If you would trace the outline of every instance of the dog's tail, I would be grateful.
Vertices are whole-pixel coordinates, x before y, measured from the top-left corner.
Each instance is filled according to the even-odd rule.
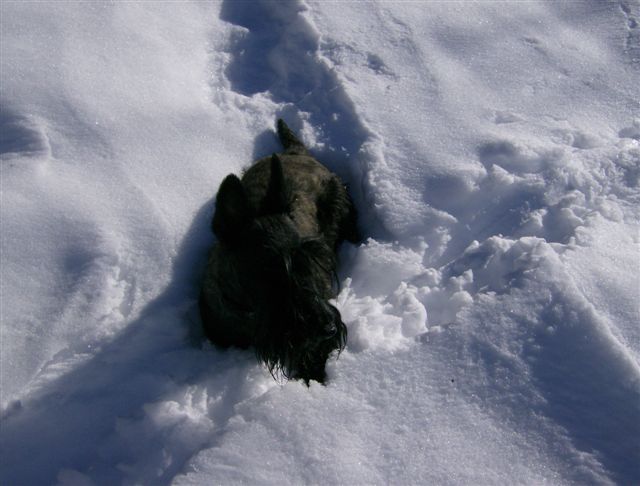
[[[290,129],[282,119],[277,119],[277,132],[280,140],[285,150],[285,153],[303,155],[307,154],[307,150],[304,145]]]

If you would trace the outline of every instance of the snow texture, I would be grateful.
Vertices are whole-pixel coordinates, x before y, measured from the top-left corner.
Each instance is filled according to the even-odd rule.
[[[639,484],[640,476],[640,6],[636,0],[563,2],[355,2],[227,0],[220,2],[5,2],[0,3],[1,373],[0,483],[9,485],[210,484]],[[348,183],[359,210],[363,244],[342,246],[338,306],[350,332],[346,351],[328,363],[329,385],[275,382],[250,351],[221,351],[203,342],[196,302],[203,264],[213,239],[209,229],[216,189],[223,177],[280,148],[273,132],[276,117],[283,117],[319,159]]]

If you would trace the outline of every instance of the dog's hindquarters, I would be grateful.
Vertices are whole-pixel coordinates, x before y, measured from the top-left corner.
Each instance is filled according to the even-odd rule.
[[[360,241],[360,236],[356,226],[357,216],[354,204],[345,187],[336,175],[331,174],[324,186],[323,191],[316,197],[317,215],[320,225],[320,229],[328,240],[334,242],[335,248],[341,241],[346,240],[354,243]],[[282,119],[278,119],[277,124],[278,135],[287,155],[309,155],[307,149]],[[298,159],[293,158],[296,162]]]

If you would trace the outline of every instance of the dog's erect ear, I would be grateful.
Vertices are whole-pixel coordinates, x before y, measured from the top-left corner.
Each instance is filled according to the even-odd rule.
[[[212,228],[215,235],[224,243],[230,245],[234,244],[238,239],[243,229],[251,220],[251,212],[246,194],[243,186],[239,178],[232,174],[224,179],[220,186],[216,199],[216,208],[212,223]]]
[[[290,191],[285,181],[281,159],[274,153],[271,159],[269,184],[262,208],[263,214],[279,214],[288,212],[290,208]]]

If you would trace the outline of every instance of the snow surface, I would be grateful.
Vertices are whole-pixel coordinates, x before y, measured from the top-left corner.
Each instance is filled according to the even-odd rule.
[[[638,1],[526,2],[224,2],[220,3],[176,2],[1,2],[1,377],[0,483],[5,484],[515,484],[640,484],[640,38]],[[249,351],[220,351],[202,342],[195,299],[208,246],[214,193],[224,176],[279,148],[272,130],[277,117],[284,117],[319,158],[351,184],[366,242],[343,246],[339,306],[350,333],[346,351],[328,365],[329,385],[275,382]]]

